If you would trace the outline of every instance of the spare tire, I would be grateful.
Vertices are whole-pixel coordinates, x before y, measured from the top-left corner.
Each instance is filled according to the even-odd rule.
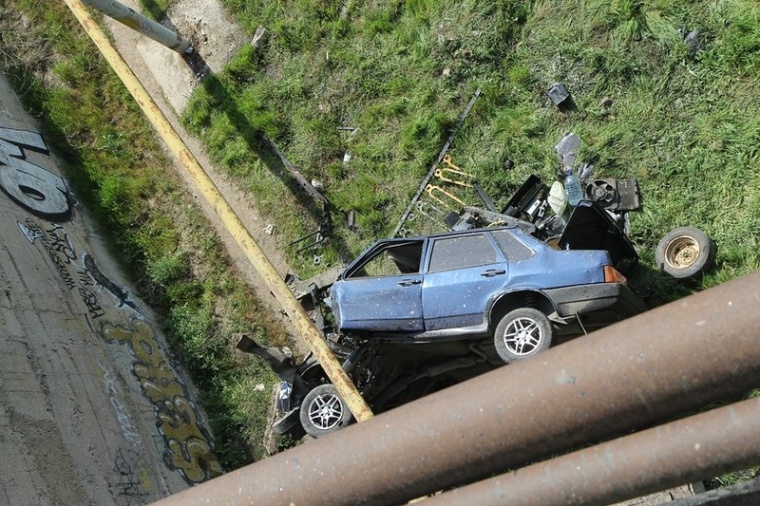
[[[658,244],[656,252],[656,260],[659,267],[662,271],[678,279],[692,278],[700,276],[711,267],[714,261],[716,250],[714,242],[702,231],[693,227],[682,227],[673,230],[664,236]]]

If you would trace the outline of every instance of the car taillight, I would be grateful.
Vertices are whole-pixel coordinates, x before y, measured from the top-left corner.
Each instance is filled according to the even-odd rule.
[[[604,271],[604,279],[606,283],[619,283],[627,286],[627,280],[625,276],[611,266],[605,265],[603,269]]]

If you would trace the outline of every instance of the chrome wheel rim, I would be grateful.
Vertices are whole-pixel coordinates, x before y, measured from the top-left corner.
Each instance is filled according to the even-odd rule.
[[[329,430],[335,428],[340,422],[343,416],[345,409],[342,402],[338,396],[333,394],[321,394],[315,398],[309,407],[308,417],[311,422],[320,430]]]
[[[530,318],[522,317],[511,321],[505,330],[503,337],[504,344],[509,352],[518,356],[525,356],[535,352],[541,342],[543,337],[541,329],[536,320]]]

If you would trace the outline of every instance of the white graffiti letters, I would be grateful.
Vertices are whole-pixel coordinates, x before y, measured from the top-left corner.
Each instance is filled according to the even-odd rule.
[[[5,128],[0,128],[0,185],[7,194],[18,204],[38,216],[53,220],[66,220],[70,214],[70,205],[68,199],[68,193],[64,180],[48,171],[26,160],[24,148],[48,154],[47,148],[41,136],[35,132]]]

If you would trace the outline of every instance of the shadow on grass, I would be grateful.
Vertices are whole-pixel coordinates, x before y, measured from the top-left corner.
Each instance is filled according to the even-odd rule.
[[[302,206],[315,222],[315,229],[293,243],[298,249],[294,251],[298,254],[311,249],[329,237],[338,252],[346,251],[346,245],[337,237],[332,234],[332,205],[301,173],[284,155],[262,130],[256,127],[243,112],[236,108],[234,99],[220,80],[212,71],[197,50],[182,56],[195,76],[199,78],[203,87],[221,108],[237,131],[246,142],[251,152],[257,156],[271,172],[281,178],[291,194],[295,195]],[[201,47],[202,41],[199,34],[181,34],[168,18],[165,9],[155,0],[140,0],[140,3],[147,13],[163,25],[191,42],[192,47]]]

